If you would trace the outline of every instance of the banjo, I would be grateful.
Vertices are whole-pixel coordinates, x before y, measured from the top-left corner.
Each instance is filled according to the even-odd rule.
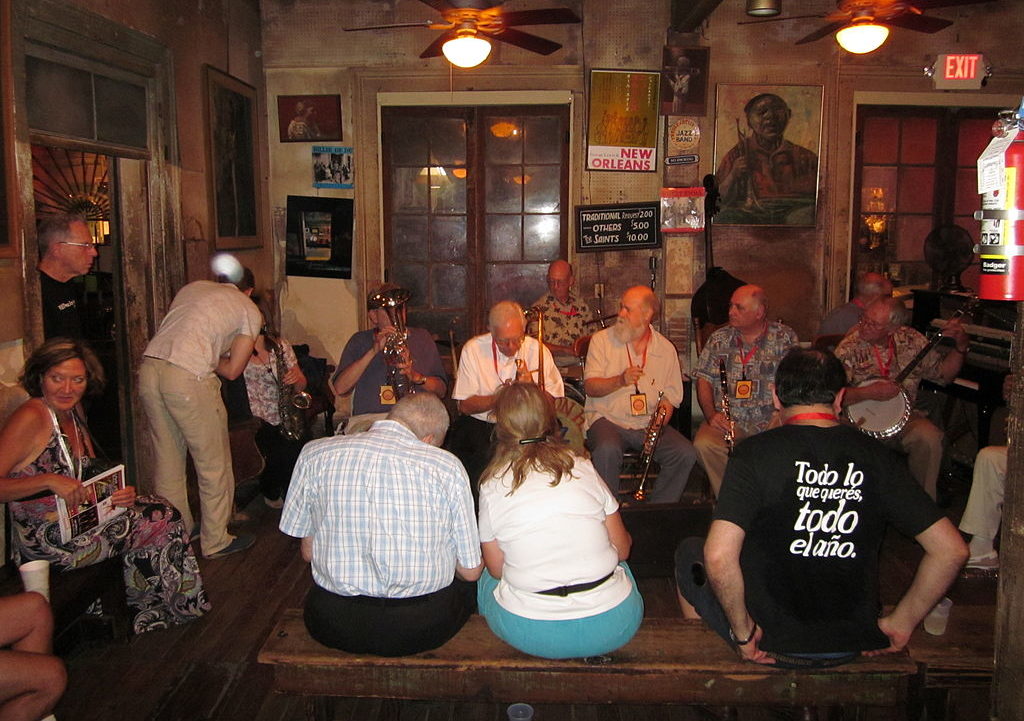
[[[902,386],[903,382],[943,337],[941,330],[918,352],[892,381],[901,388],[896,395],[886,400],[875,400],[867,399],[848,405],[845,410],[846,418],[860,430],[872,437],[880,439],[889,438],[899,433],[909,420],[912,408],[909,396]],[[959,310],[954,313],[949,320],[958,319],[973,309],[979,300],[975,297],[970,297]],[[856,387],[863,387],[877,382],[880,378],[871,378],[856,384]]]

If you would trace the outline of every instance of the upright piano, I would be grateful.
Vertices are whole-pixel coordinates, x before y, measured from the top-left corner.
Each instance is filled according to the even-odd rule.
[[[1010,359],[1014,325],[1016,317],[1016,306],[1014,302],[982,300],[968,316],[961,320],[970,338],[970,348],[959,376],[947,386],[943,387],[925,382],[925,386],[976,404],[978,411],[977,435],[979,448],[989,444],[992,412],[1005,403],[1002,396],[1003,381],[1010,369]],[[945,325],[945,321],[965,304],[970,296],[964,293],[943,292],[927,290],[913,290],[912,326],[930,338]]]

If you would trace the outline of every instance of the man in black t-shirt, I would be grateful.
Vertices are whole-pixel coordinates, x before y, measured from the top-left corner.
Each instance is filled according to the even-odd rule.
[[[751,662],[796,666],[835,665],[863,653],[871,655],[902,650],[915,627],[938,602],[967,558],[966,546],[957,531],[909,475],[902,459],[854,428],[837,423],[846,381],[843,366],[832,353],[794,348],[780,361],[772,394],[784,425],[744,440],[730,457],[708,538],[683,540],[676,554],[676,573],[684,615],[701,618]],[[926,552],[910,588],[890,614],[880,617],[878,586],[879,551],[889,523],[918,541]]]
[[[91,234],[82,216],[74,214],[62,214],[44,217],[37,231],[37,239],[40,255],[38,266],[40,281],[45,338],[62,337],[81,338],[83,334],[80,312],[82,302],[81,287],[74,279],[88,273],[98,254]]]

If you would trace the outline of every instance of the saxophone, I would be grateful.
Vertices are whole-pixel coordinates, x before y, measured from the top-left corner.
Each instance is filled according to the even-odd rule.
[[[734,423],[732,418],[725,358],[719,357],[719,377],[722,394],[722,412],[728,424],[728,430],[723,433],[723,437],[727,447],[727,451],[731,456],[735,443],[735,430]]]
[[[665,391],[660,391],[657,398],[655,411],[652,415],[644,434],[644,441],[639,460],[643,470],[640,480],[634,495],[635,501],[644,501],[648,495],[645,487],[654,453],[660,440],[664,428],[667,410],[661,403]]]
[[[387,368],[386,384],[394,389],[396,400],[416,392],[416,387],[409,378],[397,365],[410,357],[407,343],[408,335],[401,309],[411,296],[410,291],[399,287],[374,293],[368,299],[369,310],[382,309],[386,312],[391,323],[395,330],[386,337],[382,352]]]
[[[276,366],[276,380],[278,388],[278,407],[281,420],[280,431],[281,435],[290,440],[300,440],[305,435],[306,429],[304,411],[311,406],[312,398],[309,393],[295,390],[294,385],[286,384],[283,379],[287,370],[283,348],[279,339],[274,344],[273,350]]]

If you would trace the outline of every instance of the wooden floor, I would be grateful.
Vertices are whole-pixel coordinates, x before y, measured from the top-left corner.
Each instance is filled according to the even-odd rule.
[[[122,645],[84,637],[68,657],[69,687],[55,714],[60,721],[175,720],[268,721],[304,719],[304,706],[300,700],[268,693],[269,671],[255,662],[258,649],[282,609],[300,606],[312,579],[308,567],[300,558],[298,541],[283,535],[275,528],[281,512],[266,508],[258,496],[247,508],[254,518],[244,529],[259,534],[253,549],[218,561],[199,561],[214,611],[188,626],[143,634]],[[504,705],[426,703],[371,700],[344,700],[337,702],[335,718],[356,721],[399,719],[411,721],[502,721],[506,718]],[[657,719],[667,721],[694,721],[717,718],[713,710],[659,706],[544,706],[536,707],[536,721]],[[955,656],[958,644],[978,642],[978,628],[956,623],[969,609],[986,621],[994,614],[995,581],[960,581],[951,593],[955,604],[947,636],[931,640],[933,654],[947,643]],[[892,603],[906,586],[919,554],[913,543],[894,537],[887,541],[883,574],[883,601]],[[969,684],[951,697],[950,711],[933,711],[927,718],[963,721],[987,718],[987,688]],[[640,578],[647,616],[670,616],[678,612],[669,578]],[[740,709],[740,721],[800,718],[770,709]],[[530,689],[523,688],[522,701],[530,702]]]

